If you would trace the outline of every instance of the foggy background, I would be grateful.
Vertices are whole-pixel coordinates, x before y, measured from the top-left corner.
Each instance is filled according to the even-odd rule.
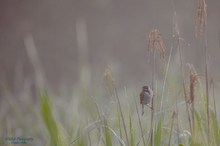
[[[7,84],[8,88],[15,93],[22,89],[23,84],[27,83],[30,86],[34,86],[34,70],[27,53],[24,41],[26,37],[31,35],[34,41],[45,76],[48,85],[53,92],[58,93],[62,86],[69,92],[82,81],[85,76],[88,82],[94,89],[97,85],[101,86],[103,77],[103,72],[109,63],[118,86],[136,87],[140,87],[144,84],[151,81],[151,74],[150,61],[147,49],[147,34],[154,28],[158,28],[161,32],[166,48],[165,58],[167,61],[171,45],[173,42],[172,34],[173,28],[173,9],[170,0],[68,0],[0,0],[0,78],[1,84]],[[192,63],[199,73],[204,73],[204,59],[203,48],[199,40],[195,36],[196,0],[175,0],[174,4],[176,9],[181,38],[185,40],[180,44],[182,45],[184,63]],[[220,30],[220,0],[207,1],[208,17],[208,41],[209,69],[210,77],[213,77],[218,83],[220,80],[219,72],[220,54],[219,40]],[[174,48],[171,61],[178,61],[175,57],[177,53],[176,48]],[[157,72],[157,77],[162,79],[163,74]],[[82,76],[83,65],[87,75]],[[80,38],[85,41],[80,43]]]

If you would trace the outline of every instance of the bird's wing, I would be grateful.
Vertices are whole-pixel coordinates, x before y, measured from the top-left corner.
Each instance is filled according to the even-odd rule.
[[[140,103],[141,105],[144,97],[144,93],[142,91],[140,94]]]

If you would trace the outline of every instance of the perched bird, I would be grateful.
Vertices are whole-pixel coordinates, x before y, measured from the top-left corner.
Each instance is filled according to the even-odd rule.
[[[152,89],[148,86],[144,86],[143,85],[142,90],[140,94],[140,104],[142,104],[142,116],[144,113],[144,105],[146,105],[150,108],[152,109],[153,108],[149,106],[149,104],[151,101],[153,97],[153,93]]]

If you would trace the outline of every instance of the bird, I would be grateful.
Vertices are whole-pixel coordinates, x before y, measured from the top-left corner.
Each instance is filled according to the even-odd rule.
[[[140,103],[142,106],[142,117],[144,113],[144,105],[145,105],[152,109],[151,105],[150,107],[149,104],[151,101],[153,97],[153,92],[151,88],[147,85],[145,86],[144,87],[143,85],[142,90],[140,94]]]

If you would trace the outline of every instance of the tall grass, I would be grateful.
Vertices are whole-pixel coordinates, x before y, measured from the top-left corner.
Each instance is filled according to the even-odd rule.
[[[154,102],[156,99],[157,98],[156,93],[155,83],[156,83],[155,73],[156,65],[156,51],[158,51],[159,52],[161,57],[164,58],[165,52],[165,46],[162,37],[161,33],[158,29],[154,29],[149,33],[148,38],[148,50],[153,54],[152,61],[153,59],[152,70],[152,88],[154,92],[154,94],[151,103],[152,110],[151,111],[151,123],[150,140],[150,145],[154,145],[154,117],[155,107]]]
[[[205,59],[205,77],[206,95],[206,101],[207,107],[206,105],[207,122],[207,130],[208,140],[209,142],[210,136],[210,123],[209,100],[209,80],[208,71],[208,67],[207,54],[208,56],[207,47],[207,8],[206,1],[204,0],[197,0],[197,9],[196,26],[196,36],[201,35],[199,36],[203,36],[204,53]]]
[[[42,118],[45,125],[49,133],[50,137],[50,145],[57,146],[62,146],[67,145],[63,142],[62,138],[62,135],[60,135],[61,133],[58,128],[56,121],[53,116],[52,109],[50,104],[49,97],[47,94],[48,93],[42,93],[40,98],[41,98],[40,105]]]
[[[174,17],[173,33],[175,44],[171,45],[171,50],[168,57],[165,76],[162,87],[162,91],[158,90],[156,86],[157,80],[157,75],[156,71],[159,58],[156,53],[159,52],[160,57],[166,61],[166,51],[161,32],[157,29],[153,29],[148,36],[148,53],[152,55],[152,78],[151,85],[154,92],[154,96],[151,103],[152,110],[147,109],[145,116],[140,116],[139,110],[141,106],[137,104],[139,94],[126,90],[126,95],[134,95],[133,97],[129,96],[125,97],[121,94],[121,90],[116,86],[117,83],[113,76],[110,65],[104,70],[104,86],[101,88],[102,94],[92,95],[87,89],[90,82],[85,81],[82,77],[79,91],[74,91],[74,98],[69,99],[66,103],[60,104],[67,98],[58,98],[49,96],[50,92],[43,92],[46,88],[46,84],[43,77],[43,73],[35,46],[33,37],[31,35],[25,38],[25,44],[31,62],[35,70],[35,74],[37,87],[37,93],[39,97],[36,102],[30,101],[30,107],[26,107],[13,99],[7,89],[4,89],[4,97],[1,101],[0,112],[0,118],[1,128],[0,135],[12,135],[18,131],[20,126],[25,133],[32,131],[33,137],[38,137],[43,142],[39,144],[37,140],[29,145],[62,146],[112,146],[116,145],[125,146],[161,146],[159,145],[180,146],[220,146],[220,123],[216,105],[216,89],[213,78],[210,89],[209,84],[208,63],[207,56],[208,52],[206,4],[204,0],[198,0],[196,24],[196,36],[203,35],[203,39],[205,62],[205,81],[202,82],[192,65],[190,65],[189,77],[185,77],[185,73],[189,70],[185,70],[183,51],[181,46],[180,33],[176,19],[176,12],[173,5]],[[78,42],[79,47],[88,49],[85,29],[86,25],[84,20],[78,22]],[[178,51],[178,58],[180,62],[179,66],[169,66],[175,61],[172,57],[172,52],[175,47]],[[28,110],[33,120],[31,124],[21,124],[25,121],[22,113]],[[169,78],[169,68],[177,68],[181,71],[176,75],[178,79]],[[11,145],[7,141],[1,140],[0,145]],[[202,86],[195,86],[198,82],[205,85],[205,91],[203,91]],[[170,82],[176,85],[175,89],[165,82]],[[203,98],[203,92],[206,92],[205,99],[207,100],[201,101]],[[166,89],[171,92],[170,96],[166,97],[167,93]],[[209,95],[211,88],[213,98]],[[81,39],[81,37],[85,40],[86,46]],[[181,86],[176,82],[181,81]],[[7,114],[13,115],[9,118]],[[83,66],[88,66],[88,62]],[[165,97],[168,102],[164,102]],[[157,101],[160,101],[158,106]],[[183,110],[182,105],[185,106]]]

